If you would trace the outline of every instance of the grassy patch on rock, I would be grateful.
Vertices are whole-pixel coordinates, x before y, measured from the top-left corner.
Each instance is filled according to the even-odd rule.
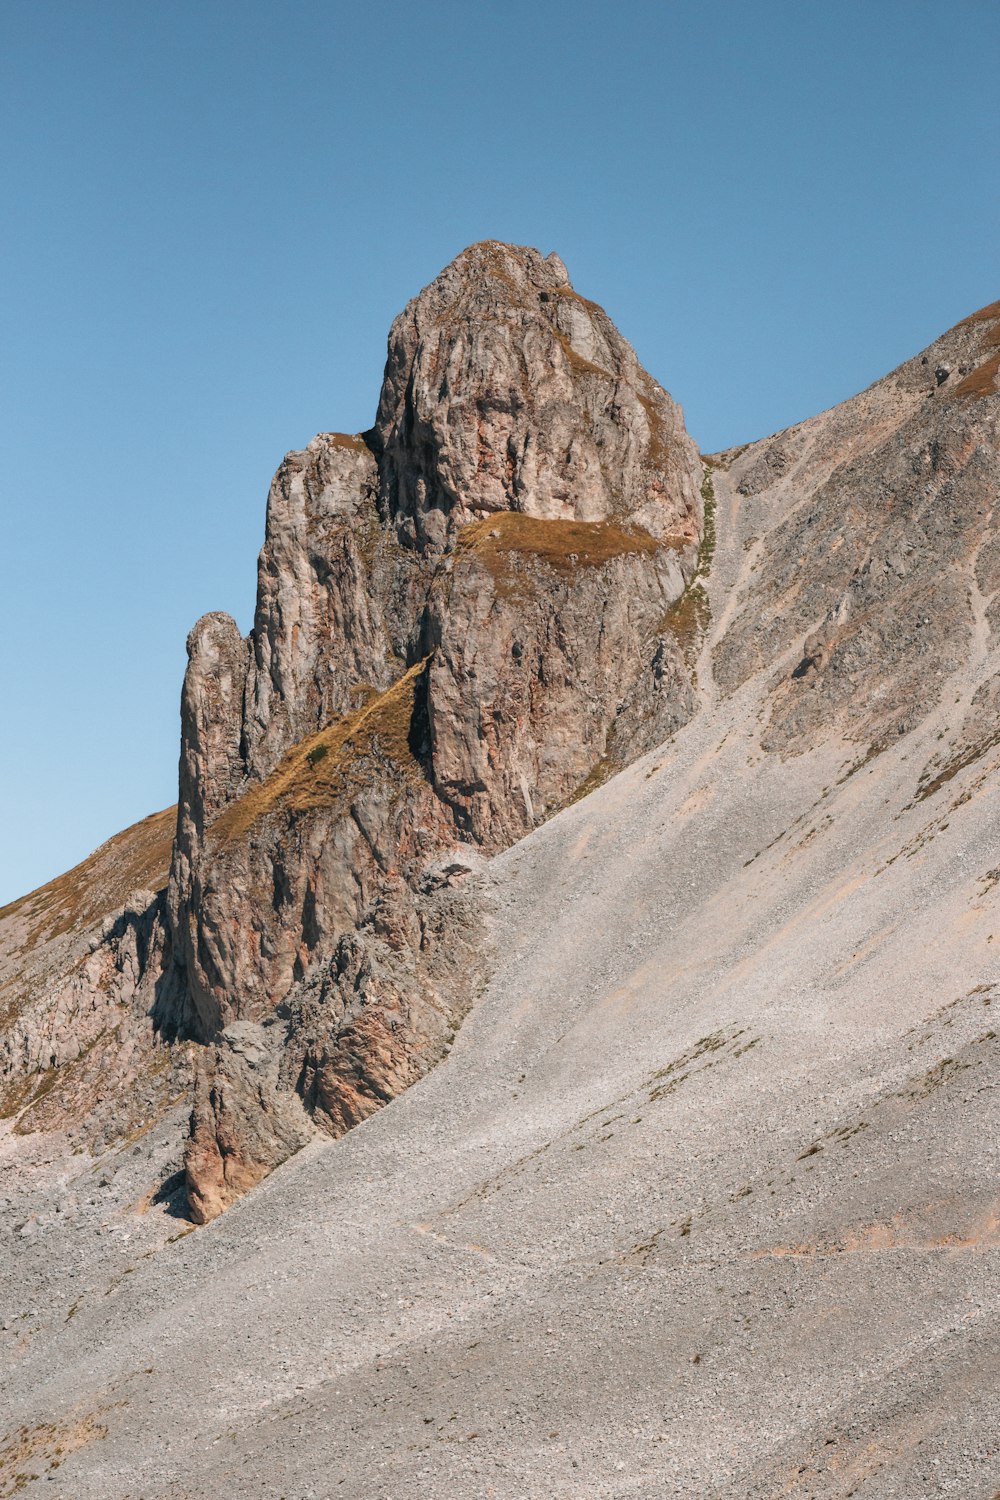
[[[84,861],[37,890],[0,909],[0,921],[22,913],[30,924],[27,947],[86,927],[123,904],[132,891],[143,889],[158,890],[166,883],[176,822],[175,805],[148,817],[111,838]]]
[[[958,326],[966,326],[986,321],[1000,321],[1000,301],[996,301],[978,310],[961,321]]]
[[[706,466],[701,489],[703,504],[703,530],[694,574],[681,596],[668,609],[661,624],[661,632],[669,632],[678,641],[688,665],[692,666],[698,648],[708,628],[711,617],[709,598],[703,582],[710,570],[716,546],[716,501],[711,469]]]
[[[652,556],[664,546],[681,546],[681,541],[661,542],[640,527],[624,528],[610,521],[592,522],[541,519],[508,510],[469,524],[459,533],[455,557],[474,556],[498,579],[508,579],[526,562],[540,563],[553,572],[566,575],[581,569],[599,567],[617,557],[636,554]]]
[[[964,377],[951,394],[954,399],[977,398],[997,394],[997,378],[1000,373],[1000,348],[984,362],[984,363]]]
[[[220,814],[211,827],[211,836],[218,845],[241,838],[258,820],[277,810],[304,812],[335,803],[371,781],[371,763],[373,759],[416,784],[423,784],[424,773],[411,748],[410,739],[418,681],[426,662],[416,663],[387,690],[373,696],[357,710],[340,717],[290,750],[267,779],[251,788]]]

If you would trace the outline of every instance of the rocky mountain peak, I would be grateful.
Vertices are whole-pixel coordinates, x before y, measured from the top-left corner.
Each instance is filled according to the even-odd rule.
[[[395,321],[376,429],[364,435],[323,433],[281,463],[270,490],[253,631],[211,613],[189,634],[178,805],[116,836],[80,866],[0,911],[0,1311],[11,1434],[0,1449],[0,1492],[202,1494],[307,1495],[331,1472],[349,1493],[479,1495],[486,1479],[528,1493],[825,1497],[927,1494],[928,1474],[962,1495],[995,1491],[995,1299],[1000,893],[1000,303],[983,308],[853,399],[763,440],[700,460],[673,404],[554,256],[491,243],[467,249]],[[186,1235],[252,1193],[207,1234]]]
[[[434,1062],[469,1001],[469,973],[454,961],[471,940],[432,872],[457,845],[497,852],[685,720],[693,709],[690,644],[676,609],[697,572],[704,471],[678,409],[597,305],[577,296],[559,257],[490,242],[465,250],[393,323],[376,427],[363,437],[327,432],[281,463],[269,495],[254,628],[246,642],[227,616],[209,615],[191,634],[182,708],[182,767],[177,830],[166,909],[179,1028],[216,1047],[214,1062],[200,1070],[187,1172],[193,1212],[209,1218],[303,1140],[300,1100],[319,1125],[339,1133],[398,1092]],[[272,1023],[279,1006],[286,1025],[249,1047],[245,1027]]]
[[[575,292],[561,259],[527,248],[486,241],[464,251],[396,318],[390,333],[385,377],[371,441],[380,463],[380,503],[406,545],[440,551],[460,525],[507,509],[538,518],[639,525],[656,538],[692,539],[697,532],[699,473],[679,408],[643,368],[602,308]]]

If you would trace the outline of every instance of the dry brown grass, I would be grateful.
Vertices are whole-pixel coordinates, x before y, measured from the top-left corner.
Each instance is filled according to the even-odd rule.
[[[28,946],[86,927],[122,905],[132,891],[140,889],[159,890],[167,881],[176,821],[176,806],[152,815],[111,838],[84,861],[37,890],[0,909],[0,921],[23,913],[30,924]]]
[[[466,251],[467,256],[471,250],[479,252],[478,261],[480,266],[503,283],[518,301],[523,301],[524,295],[523,290],[516,285],[508,270],[505,250],[501,246],[501,242],[486,240],[477,242]]]
[[[686,589],[666,613],[661,623],[660,630],[672,634],[680,646],[687,666],[693,668],[702,640],[710,622],[711,613],[707,593],[699,582]]]
[[[595,764],[587,775],[567,798],[562,807],[569,807],[582,800],[601,787],[622,769],[622,764],[611,755],[604,755]]]
[[[915,805],[931,797],[960,773],[979,760],[1000,742],[1000,728],[993,734],[989,735],[981,742],[966,746],[929,779],[921,779],[911,805]],[[926,768],[923,777],[928,777]]]
[[[610,371],[588,360],[575,349],[566,335],[553,325],[552,329],[565,355],[573,373],[580,375],[595,375],[602,379],[613,381],[618,378]]]
[[[1000,373],[1000,349],[976,369],[970,372],[954,389],[951,393],[952,398],[977,398],[997,394],[997,378]]]
[[[650,437],[648,454],[650,463],[654,469],[662,470],[666,465],[668,450],[663,435],[661,421],[655,405],[649,398],[637,392],[638,398],[646,413],[649,425]]]
[[[39,1073],[33,1073],[13,1081],[0,1091],[0,1120],[14,1118],[29,1102],[39,1086]]]
[[[605,310],[597,303],[584,297],[570,286],[550,288],[548,294],[575,301],[585,308],[592,315],[597,315],[606,318]]]
[[[423,771],[411,750],[409,741],[418,679],[426,663],[422,661],[412,667],[387,690],[372,697],[354,712],[339,718],[289,751],[269,777],[223,811],[211,827],[210,836],[218,846],[240,838],[259,820],[274,811],[304,812],[336,804],[372,780],[372,759],[416,784],[423,784]]]
[[[348,434],[336,432],[326,434],[327,439],[332,446],[358,452],[369,452],[368,446],[360,434]]]
[[[987,305],[960,321],[958,325],[960,327],[986,321],[1000,320],[1000,300]]]
[[[517,512],[500,512],[495,515],[469,524],[460,531],[456,549],[457,556],[473,553],[496,576],[503,577],[522,559],[533,560],[560,574],[572,574],[582,568],[600,567],[615,557],[632,554],[654,555],[662,546],[681,547],[682,539],[671,539],[662,543],[639,527],[626,529],[611,522],[591,522],[540,519]]]

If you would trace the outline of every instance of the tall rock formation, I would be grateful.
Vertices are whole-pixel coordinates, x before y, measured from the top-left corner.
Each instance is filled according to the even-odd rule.
[[[202,1058],[187,1166],[193,1210],[207,1218],[301,1142],[309,1128],[303,1107],[327,1130],[347,1129],[421,1074],[443,1051],[469,1003],[481,962],[472,918],[454,887],[476,856],[504,848],[561,806],[598,768],[619,765],[684,722],[693,708],[690,675],[672,611],[696,571],[702,523],[702,467],[673,401],[646,373],[601,309],[576,295],[558,258],[490,242],[463,252],[394,322],[376,426],[361,438],[325,433],[281,465],[270,492],[254,629],[246,642],[228,617],[210,614],[192,631],[183,699],[180,804],[166,911],[185,1028],[210,1049]]]
[[[467,249],[394,321],[375,425],[366,435],[322,434],[283,461],[270,490],[254,627],[245,640],[229,616],[209,614],[192,630],[183,696],[179,801],[166,890],[160,882],[166,814],[136,826],[70,874],[0,914],[15,957],[1,973],[0,1108],[24,1131],[61,1125],[83,1144],[111,1140],[140,1126],[194,1085],[186,1175],[193,1216],[209,1219],[319,1129],[340,1134],[422,1075],[447,1049],[488,965],[471,874],[491,855],[682,725],[695,709],[691,651],[706,621],[698,577],[711,550],[710,483],[671,398],[648,376],[600,308],[575,293],[558,258],[490,242]],[[844,407],[720,459],[748,504],[784,507],[724,611],[702,693],[732,694],[763,669],[773,671],[762,748],[795,755],[832,724],[872,756],[907,729],[969,650],[982,651],[996,626],[997,552],[988,523],[996,481],[997,306],[993,304]],[[999,691],[988,682],[956,710],[955,742],[924,770],[929,788],[990,739]]]

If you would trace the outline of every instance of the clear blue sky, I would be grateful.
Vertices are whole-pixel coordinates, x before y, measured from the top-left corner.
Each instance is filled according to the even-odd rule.
[[[222,607],[249,628],[267,484],[282,454],[324,429],[360,430],[372,422],[392,315],[467,242],[496,237],[559,250],[579,290],[604,304],[652,372],[683,402],[692,434],[707,451],[777,430],[858,390],[1000,291],[1000,7],[995,0],[746,0],[597,4],[584,0],[338,4],[338,0],[167,0],[7,0],[0,4],[3,394],[0,409],[3,577],[1,903],[59,873],[120,827],[174,800],[184,635],[201,612]]]

